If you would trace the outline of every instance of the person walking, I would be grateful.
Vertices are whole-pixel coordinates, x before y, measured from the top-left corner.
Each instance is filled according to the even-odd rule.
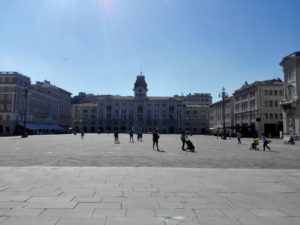
[[[154,149],[155,144],[156,146],[157,151],[159,151],[158,144],[158,140],[160,136],[159,135],[158,129],[157,131],[156,129],[153,133],[153,151]]]
[[[241,139],[241,134],[238,130],[237,134],[238,144],[242,144]]]
[[[182,143],[182,150],[185,151],[186,137],[186,132],[184,131],[182,131],[180,139],[181,139]]]
[[[119,144],[118,133],[118,131],[115,131],[114,134],[114,142],[115,144]]]
[[[129,132],[130,139],[129,143],[134,143],[133,138],[133,131],[132,128]]]
[[[265,134],[263,132],[262,137],[263,146],[263,150],[264,152],[266,147],[270,152],[271,150],[269,146],[268,147],[269,141],[268,139],[267,141],[267,138]]]
[[[81,133],[81,139],[85,138],[84,137],[84,130],[82,128]]]

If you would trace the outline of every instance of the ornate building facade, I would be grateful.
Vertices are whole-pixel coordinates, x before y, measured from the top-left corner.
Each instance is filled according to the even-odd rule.
[[[284,97],[281,104],[283,111],[283,126],[284,130],[283,131],[285,135],[294,135],[298,140],[300,135],[300,52],[295,52],[283,58],[280,64],[282,66],[284,75]]]
[[[280,106],[280,103],[283,98],[283,82],[279,79],[272,79],[274,80],[257,81],[253,83],[249,84],[247,82],[239,89],[234,92],[234,118],[236,129],[241,131],[242,135],[249,136],[253,136],[257,135],[260,136],[264,133],[273,136],[279,137],[280,133],[282,130],[282,121],[283,117],[282,110]]]
[[[116,130],[120,132],[126,132],[131,129],[136,131],[141,130],[144,132],[148,132],[158,128],[161,133],[178,133],[185,130],[195,134],[206,133],[208,129],[208,110],[212,100],[210,94],[197,94],[185,96],[163,97],[148,96],[148,88],[145,77],[142,73],[136,77],[133,90],[134,96],[93,95],[87,95],[81,93],[73,98],[72,113],[72,128],[78,131],[82,129],[86,132],[112,132]]]
[[[0,72],[0,135],[6,135],[19,134],[23,131],[25,126],[27,131],[34,133],[45,132],[64,132],[68,130],[70,126],[71,104],[71,93],[68,92],[51,84],[49,81],[39,82],[32,84],[30,78],[17,72]]]

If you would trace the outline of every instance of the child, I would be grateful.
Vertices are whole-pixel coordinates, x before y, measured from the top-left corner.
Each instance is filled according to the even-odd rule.
[[[258,138],[254,138],[252,141],[250,150],[253,150],[251,149],[256,150],[260,150],[256,147],[259,145],[259,139]]]

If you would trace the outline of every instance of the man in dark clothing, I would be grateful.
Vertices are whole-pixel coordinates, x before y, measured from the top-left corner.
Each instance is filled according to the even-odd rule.
[[[158,144],[159,134],[157,130],[156,129],[153,133],[153,151],[154,149],[155,144],[158,152],[158,149],[159,151]]]
[[[114,136],[114,140],[115,138],[114,142],[115,144],[119,144],[118,135],[118,131],[115,131]]]
[[[130,143],[134,143],[133,138],[133,131],[132,128],[129,132],[130,138]]]
[[[266,147],[269,151],[271,151],[270,147],[268,145],[270,142],[267,138],[265,134],[263,132],[262,137],[263,146],[263,150],[264,152]]]
[[[182,146],[182,150],[185,151],[185,147],[184,149],[185,146],[186,140],[186,135],[185,131],[182,131],[181,136]]]

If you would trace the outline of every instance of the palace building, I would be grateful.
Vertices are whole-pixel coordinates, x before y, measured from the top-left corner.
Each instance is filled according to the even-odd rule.
[[[208,132],[209,124],[209,106],[212,102],[212,98],[210,94],[202,93],[190,94],[186,96],[180,96],[176,95],[172,97],[148,96],[148,86],[145,77],[142,73],[136,77],[133,90],[135,95],[131,96],[107,95],[100,95],[86,94],[81,92],[78,96],[74,96],[72,100],[72,128],[78,131],[83,130],[86,132],[112,132],[117,130],[119,132],[127,132],[129,130],[149,132],[155,129],[159,129],[161,133],[180,133],[183,129],[193,134],[204,134]]]

